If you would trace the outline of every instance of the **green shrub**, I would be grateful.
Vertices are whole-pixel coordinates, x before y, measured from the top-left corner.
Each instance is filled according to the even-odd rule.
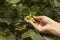
[[[40,33],[31,26],[27,24],[26,23],[24,20],[25,19],[32,19],[30,20],[34,21],[32,17],[35,16],[45,15],[49,17],[58,22],[60,22],[60,1],[58,0],[0,0],[0,40],[60,40],[60,38],[55,36],[51,34],[44,34]]]

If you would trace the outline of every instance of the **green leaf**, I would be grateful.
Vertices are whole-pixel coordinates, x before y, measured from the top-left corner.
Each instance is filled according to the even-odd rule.
[[[17,28],[15,30],[21,31],[25,29],[27,25],[23,25],[21,26],[17,26]]]
[[[31,36],[35,34],[35,32],[33,30],[29,29],[28,31],[22,34],[22,38],[26,38]]]
[[[44,37],[43,39],[41,35],[34,32],[33,30],[29,29],[28,31],[23,34],[22,33],[22,38],[24,38],[31,37],[32,39],[33,40],[45,40]]]
[[[45,39],[48,40],[53,40],[55,39],[48,36],[44,36]]]
[[[4,23],[10,24],[11,23],[11,19],[4,18],[0,18],[0,22],[6,22]]]
[[[39,11],[40,7],[40,6],[36,4],[34,5],[30,8],[34,11]]]
[[[6,37],[6,33],[4,32],[0,32],[0,40],[7,40]]]
[[[6,38],[8,39],[6,40],[16,40],[16,36],[14,34],[10,33]]]
[[[17,3],[21,1],[19,0],[6,0],[6,2],[10,3],[14,4],[12,3]]]
[[[27,16],[23,19],[28,20],[32,20],[30,21],[35,22],[34,18],[32,17],[37,13],[32,11],[31,11],[28,16]]]
[[[60,2],[59,2],[56,0],[54,0],[54,1],[56,7],[60,7]]]
[[[0,36],[0,40],[7,40],[6,37],[2,36]]]
[[[31,38],[34,40],[45,40],[42,36],[38,34],[33,34],[35,35],[31,35]]]

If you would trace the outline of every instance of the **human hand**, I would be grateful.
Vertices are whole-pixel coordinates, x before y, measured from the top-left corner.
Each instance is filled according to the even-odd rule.
[[[60,36],[60,23],[57,22],[46,16],[34,16],[35,22],[33,22],[30,20],[25,20],[27,23],[31,24],[34,28],[40,32],[45,33],[51,33],[57,36]]]

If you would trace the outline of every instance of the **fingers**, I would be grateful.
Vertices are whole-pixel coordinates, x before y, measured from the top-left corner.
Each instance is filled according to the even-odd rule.
[[[36,19],[39,20],[43,18],[43,16],[32,16]]]
[[[34,28],[40,32],[42,32],[43,33],[45,29],[46,28],[43,28],[40,24],[34,23],[30,20],[24,20],[27,22],[31,24]]]
[[[39,22],[46,22],[46,19],[48,19],[44,16],[34,16],[34,19]]]
[[[34,28],[40,32],[44,31],[43,30],[42,26],[40,24],[34,23],[30,20],[24,20],[27,22],[31,24]]]
[[[34,27],[36,28],[38,26],[30,20],[25,20],[26,22],[30,24]]]
[[[42,20],[48,17],[44,16],[34,16],[34,19],[37,20]]]
[[[37,21],[38,21],[42,20],[43,16],[33,16],[33,18]]]
[[[34,18],[35,20],[45,24],[45,23],[49,23],[54,21],[50,18],[46,16],[34,16]]]
[[[34,28],[37,29],[39,32],[45,32],[45,31],[48,31],[50,26],[47,23],[51,21],[51,19],[49,17],[46,17],[46,16],[34,16],[34,19],[37,20],[37,21],[40,20],[40,22],[41,24],[38,23],[38,22],[35,23],[30,20],[25,20],[27,23],[31,24]],[[42,25],[44,25],[43,27]],[[41,24],[43,24],[41,25]],[[38,24],[37,24],[38,23]],[[48,26],[47,25],[48,25]]]
[[[47,24],[48,22],[46,17],[44,16],[34,16],[34,19],[43,26]]]

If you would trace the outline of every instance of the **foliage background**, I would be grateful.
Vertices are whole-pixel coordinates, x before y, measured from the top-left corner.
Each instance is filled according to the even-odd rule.
[[[55,36],[51,34],[44,34],[40,33],[33,28],[31,27],[33,26],[28,25],[24,22],[24,18],[27,16],[30,16],[28,15],[32,12],[30,11],[35,12],[36,12],[35,16],[45,15],[49,17],[58,22],[60,22],[60,0],[0,0],[0,40],[60,40],[60,38]],[[35,13],[31,13],[33,14]],[[33,16],[35,15],[31,15]],[[47,19],[47,21],[48,21],[48,20]]]

